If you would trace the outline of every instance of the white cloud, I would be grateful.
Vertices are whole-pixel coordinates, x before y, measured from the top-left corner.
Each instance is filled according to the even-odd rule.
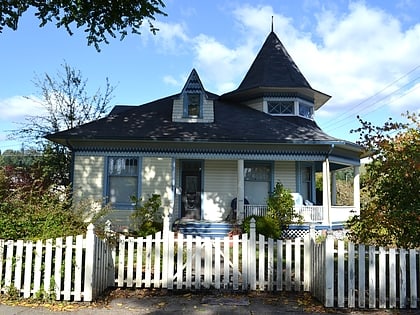
[[[150,35],[158,45],[161,49],[160,53],[182,54],[185,48],[184,44],[190,41],[186,33],[186,28],[184,24],[174,23],[167,23],[156,21],[156,27],[160,30],[154,35]]]
[[[240,69],[244,70],[250,64],[252,56],[249,49],[246,49],[247,46],[241,46],[234,49],[231,49],[218,42],[214,38],[204,35],[198,35],[194,41],[194,61],[200,76],[205,86],[207,85],[206,82],[212,82],[215,90],[214,92],[221,93],[231,90],[237,87],[237,82],[245,73],[240,71]]]
[[[22,96],[15,96],[0,100],[0,119],[6,121],[23,121],[25,116],[32,115],[38,115],[43,109],[41,105],[36,101],[36,97],[32,96],[30,98],[26,98]]]
[[[329,102],[341,106],[365,99],[381,90],[390,83],[402,76],[416,65],[416,56],[420,50],[420,24],[404,32],[399,21],[392,16],[381,10],[368,7],[360,3],[354,3],[349,5],[349,12],[343,16],[326,11],[319,15],[317,28],[318,34],[322,39],[322,43],[317,45],[312,60],[311,65],[298,50],[294,54],[301,62],[312,78],[312,85],[332,95],[333,99]]]
[[[407,111],[413,111],[420,112],[420,82],[417,83],[401,93],[398,93],[392,96],[389,102],[390,107],[393,112],[398,113],[403,113]]]
[[[180,86],[180,84],[181,84],[179,80],[175,79],[173,76],[169,75],[165,75],[163,78],[163,82],[169,85],[176,86]]]

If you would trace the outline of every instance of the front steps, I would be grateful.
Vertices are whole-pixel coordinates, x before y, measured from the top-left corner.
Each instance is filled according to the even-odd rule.
[[[184,220],[178,220],[173,223],[173,231],[176,231],[185,235],[190,235],[195,236],[215,238],[228,236],[228,234],[233,228],[233,224],[226,222],[212,222],[206,221]]]

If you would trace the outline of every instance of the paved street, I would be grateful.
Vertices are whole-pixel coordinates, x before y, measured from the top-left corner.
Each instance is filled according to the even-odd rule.
[[[0,315],[35,315],[54,314],[59,315],[63,314],[92,315],[107,314],[118,315],[141,314],[200,314],[204,315],[217,314],[227,314],[231,315],[240,314],[317,314],[321,313],[336,314],[375,314],[379,315],[388,314],[420,314],[420,310],[373,310],[363,311],[335,310],[325,309],[307,293],[282,292],[273,294],[269,293],[230,294],[214,292],[199,292],[195,293],[187,292],[180,293],[160,291],[142,290],[114,290],[108,296],[96,303],[68,303],[51,306],[13,306],[2,303],[0,307]]]

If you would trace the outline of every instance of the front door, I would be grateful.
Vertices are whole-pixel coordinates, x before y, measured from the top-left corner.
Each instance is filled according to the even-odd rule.
[[[201,219],[201,182],[202,180],[201,175],[202,163],[199,161],[183,161],[182,164],[182,184],[181,182],[182,194],[181,217],[186,219],[199,220]]]

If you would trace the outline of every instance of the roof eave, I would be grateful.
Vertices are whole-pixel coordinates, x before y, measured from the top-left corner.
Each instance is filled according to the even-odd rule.
[[[47,139],[66,146],[69,147],[76,147],[85,143],[104,143],[108,144],[112,142],[127,143],[133,143],[137,142],[150,143],[202,143],[207,145],[221,143],[244,144],[255,145],[253,144],[264,145],[294,145],[301,146],[299,145],[316,146],[326,146],[342,148],[361,154],[363,151],[362,147],[354,143],[347,141],[338,139],[336,140],[293,140],[285,139],[281,141],[270,141],[266,139],[259,141],[255,140],[237,139],[213,140],[215,139],[199,139],[189,140],[178,138],[167,138],[163,139],[149,138],[150,139],[142,138],[123,139],[116,137],[113,138],[107,137],[89,138],[83,137],[74,136],[66,138],[48,137]]]
[[[313,99],[314,101],[315,110],[317,110],[323,106],[331,97],[331,96],[316,90],[310,88],[302,87],[264,87],[261,86],[242,90],[237,90],[223,94],[220,99],[224,99],[232,101],[239,101],[248,100],[253,97],[259,97],[263,96],[267,94],[282,93],[297,93],[297,94],[310,99]]]

